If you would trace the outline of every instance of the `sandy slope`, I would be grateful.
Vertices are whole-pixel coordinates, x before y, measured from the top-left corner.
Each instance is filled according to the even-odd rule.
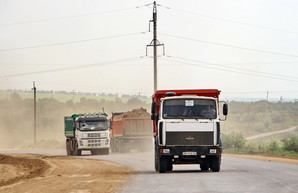
[[[128,167],[105,161],[81,159],[77,158],[51,156],[31,155],[15,155],[11,156],[5,155],[0,155],[0,170],[1,174],[0,181],[0,193],[16,193],[20,192],[25,193],[36,193],[40,192],[45,193],[91,193],[95,193],[99,192],[104,193],[109,193],[118,191],[124,184],[133,170]]]

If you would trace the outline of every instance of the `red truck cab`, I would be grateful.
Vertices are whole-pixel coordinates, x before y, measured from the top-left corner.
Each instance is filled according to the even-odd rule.
[[[161,173],[173,170],[173,164],[200,164],[200,168],[205,171],[210,169],[215,172],[220,171],[221,158],[222,150],[220,134],[220,121],[225,120],[220,118],[219,97],[220,91],[216,89],[195,89],[191,90],[158,90],[152,97],[151,119],[153,120],[153,131],[155,142],[155,170]],[[223,104],[223,115],[227,116],[228,110],[227,104]]]

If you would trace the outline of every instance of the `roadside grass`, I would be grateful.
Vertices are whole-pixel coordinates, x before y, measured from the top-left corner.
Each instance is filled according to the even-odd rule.
[[[234,133],[227,134],[223,134],[223,140],[222,138],[223,144],[223,149],[224,153],[239,154],[263,155],[267,155],[283,157],[287,157],[296,158],[298,159],[298,137],[278,138],[273,137],[267,138],[267,140],[262,139],[264,140],[261,142],[259,141],[258,143],[251,141],[245,140],[242,134],[233,132]]]

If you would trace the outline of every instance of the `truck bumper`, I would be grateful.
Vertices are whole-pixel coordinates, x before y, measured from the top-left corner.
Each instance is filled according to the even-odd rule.
[[[159,157],[167,157],[173,159],[173,163],[176,164],[191,164],[207,162],[213,157],[221,157],[222,151],[222,147],[218,146],[174,146],[176,147],[168,146],[159,146],[161,147],[157,147],[156,152]]]
[[[83,139],[79,140],[78,145],[78,149],[84,150],[99,149],[106,148],[110,148],[110,140],[105,138],[106,139],[100,138],[102,139]]]

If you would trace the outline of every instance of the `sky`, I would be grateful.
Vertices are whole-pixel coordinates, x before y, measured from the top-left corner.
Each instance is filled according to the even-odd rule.
[[[152,29],[153,25],[148,22],[152,19],[153,1],[133,0],[124,1],[116,0],[103,1],[95,0],[0,0],[0,90],[15,89],[31,90],[34,80],[38,91],[42,90],[129,94],[139,94],[149,95],[153,94],[153,48],[147,46],[153,39]],[[188,0],[184,1],[172,0],[159,0],[157,8],[157,39],[165,47],[158,47],[158,89],[220,89],[224,98],[285,98],[298,99],[298,1],[292,0]]]

